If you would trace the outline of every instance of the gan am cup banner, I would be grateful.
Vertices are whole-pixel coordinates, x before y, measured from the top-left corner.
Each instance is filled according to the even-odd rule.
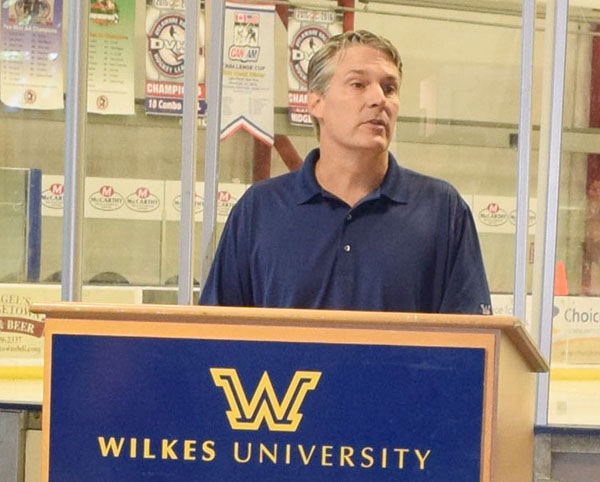
[[[17,108],[46,110],[63,108],[62,37],[62,19],[63,7],[62,0],[3,0],[1,4],[2,31],[0,36],[2,45],[0,56],[0,100],[6,105]]]
[[[222,112],[221,121],[221,140],[226,139],[239,130],[243,129],[270,147],[274,143],[274,26],[275,10],[273,6],[242,4],[227,2],[226,7],[224,41]]]
[[[288,120],[292,125],[305,126],[313,126],[307,107],[307,74],[308,64],[313,54],[332,36],[343,32],[343,21],[341,13],[326,11],[309,10],[290,7],[288,23],[288,47],[289,51],[288,68]]]
[[[147,36],[146,69],[145,110],[147,114],[170,115],[182,115],[184,86],[183,87],[185,40],[185,0],[147,0],[146,13],[146,32]],[[204,48],[205,14],[202,10],[198,19],[198,36],[200,47],[198,62],[198,116],[204,116],[206,111],[205,92],[205,69]]]
[[[90,11],[88,61],[88,95],[87,108],[88,112],[102,114],[131,115],[135,114],[134,88],[134,38],[135,0],[91,0]]]

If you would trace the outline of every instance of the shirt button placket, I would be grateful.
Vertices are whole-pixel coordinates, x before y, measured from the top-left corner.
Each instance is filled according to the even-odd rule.
[[[343,251],[346,253],[350,253],[352,249],[351,244],[347,243],[346,242],[343,246]],[[350,223],[352,221],[353,217],[352,213],[350,212],[348,212],[345,217],[346,223]]]

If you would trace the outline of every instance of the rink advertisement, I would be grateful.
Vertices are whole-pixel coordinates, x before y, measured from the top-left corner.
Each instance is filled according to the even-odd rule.
[[[185,0],[148,0],[146,8],[146,34],[147,38],[146,59],[145,110],[147,114],[174,115],[182,115],[183,109],[183,85],[185,42]],[[205,14],[202,10],[198,19],[198,36],[200,47],[198,62],[198,116],[204,116],[206,108],[205,95],[204,24]]]
[[[267,145],[274,145],[274,25],[275,11],[274,6],[241,4],[226,2],[224,42],[222,110],[221,123],[221,140],[226,139],[239,130],[243,129]]]
[[[85,182],[85,201],[84,218],[159,221],[179,221],[181,209],[181,181],[171,181],[125,178],[106,178],[87,176]],[[62,217],[64,206],[64,177],[59,175],[43,175],[42,180],[41,205],[42,204],[42,217]],[[224,223],[235,205],[250,185],[239,183],[219,183],[219,190],[217,194],[217,222]],[[204,194],[204,182],[196,182],[195,220],[201,222],[203,218]]]
[[[90,11],[88,59],[88,98],[87,105],[88,112],[103,114],[110,114],[131,115],[135,114],[134,105],[134,53],[133,49],[134,37],[135,0],[91,0]]]
[[[62,0],[16,0],[2,2],[1,7],[2,30],[0,35],[2,48],[0,54],[0,83],[2,87],[0,91],[0,99],[5,105],[17,108],[46,110],[63,108],[62,37]]]
[[[309,10],[290,7],[288,23],[288,119],[291,124],[301,126],[311,126],[312,122],[307,107],[307,74],[308,64],[312,56],[331,36],[342,33],[342,15],[335,12],[316,10]]]
[[[84,321],[49,320],[46,333],[46,388],[44,410],[44,456],[42,481],[71,482],[89,480],[142,482],[150,480],[173,481],[201,480],[208,481],[236,480],[274,482],[349,480],[361,482],[402,481],[482,481],[483,426],[489,423],[484,382],[493,360],[486,360],[487,345],[457,346],[455,340],[423,347],[423,337],[390,341],[390,335],[363,330],[339,340],[323,341],[317,328],[302,336],[297,328],[282,328],[273,338],[273,326],[238,329],[204,322],[195,324],[146,322]]]
[[[0,291],[0,367],[12,367],[14,375],[23,367],[40,366],[43,359],[43,337],[45,324],[43,315],[32,313],[30,309],[30,299],[18,293],[18,290],[6,288]]]

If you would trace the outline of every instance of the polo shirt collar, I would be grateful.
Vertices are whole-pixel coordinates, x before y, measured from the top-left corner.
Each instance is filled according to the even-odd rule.
[[[404,169],[400,167],[392,154],[389,153],[388,169],[381,185],[364,199],[374,199],[383,196],[397,203],[404,203],[408,202],[408,187],[405,182]],[[307,156],[302,167],[299,172],[298,182],[296,184],[296,200],[299,205],[307,202],[319,195],[323,195],[323,189],[318,183],[315,176],[315,165],[320,156],[320,152],[318,148],[311,151]]]

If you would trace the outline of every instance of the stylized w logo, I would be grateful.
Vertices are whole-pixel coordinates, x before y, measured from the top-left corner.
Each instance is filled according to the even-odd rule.
[[[210,371],[215,385],[223,389],[230,408],[227,412],[227,416],[232,429],[237,430],[258,430],[263,420],[271,431],[295,432],[303,416],[299,413],[299,409],[308,391],[316,388],[322,372],[300,371],[296,372],[285,394],[282,403],[278,400],[267,372],[264,372],[252,397],[249,402],[236,370],[229,368],[211,368]]]

